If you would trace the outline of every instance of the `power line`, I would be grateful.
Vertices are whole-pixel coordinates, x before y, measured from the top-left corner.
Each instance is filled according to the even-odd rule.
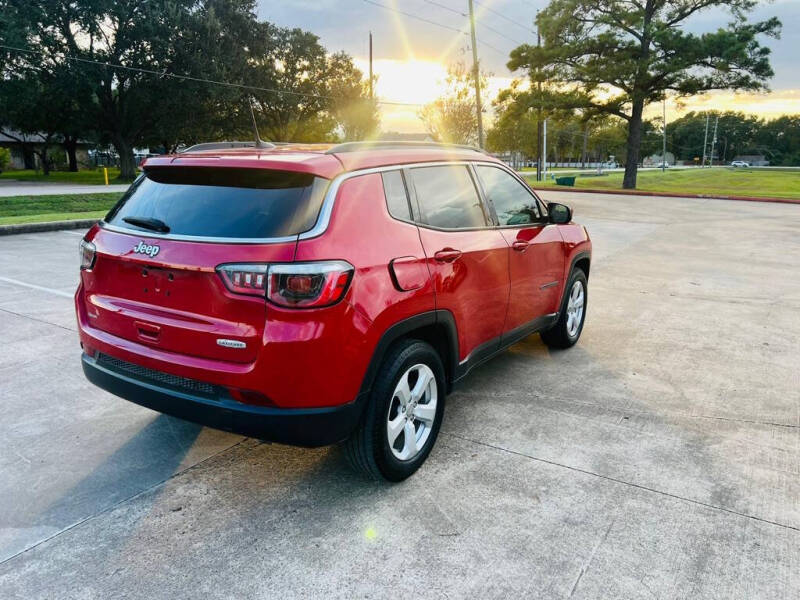
[[[508,17],[502,13],[498,11],[493,9],[483,2],[478,2],[478,0],[475,0],[475,4],[481,6],[488,12],[492,13],[501,18],[523,29],[532,34],[536,34],[536,31],[525,26],[521,24],[517,21]]]
[[[137,72],[184,81],[190,81],[218,85],[231,88],[265,92],[299,97],[336,100],[341,99],[334,96],[299,92],[234,83],[207,79],[186,75],[173,74],[168,72],[129,66],[94,60],[71,56],[66,54],[59,55],[65,60],[133,72]],[[0,44],[0,48],[13,51],[49,57],[50,55],[46,52]],[[414,103],[385,101],[377,100],[377,104],[396,106],[424,106],[420,103]]]
[[[501,37],[518,45],[522,45],[524,43],[517,40],[506,35],[502,32],[484,23],[479,22],[482,28],[486,29],[493,32]]]
[[[411,13],[406,12],[371,0],[362,0],[367,3],[408,17],[416,19],[438,27],[459,33],[466,35],[466,33],[460,29],[447,25],[442,24]]]
[[[404,16],[410,18],[414,19],[467,36],[470,34],[460,29],[431,20],[393,7],[382,4],[373,0],[363,0],[364,2]],[[482,45],[504,56],[508,56],[509,52],[500,49],[479,39],[477,40]],[[437,3],[436,4],[440,6],[444,6]],[[455,10],[448,7],[449,10]]]
[[[457,14],[465,18],[467,18],[468,15],[458,10],[445,5],[440,3],[433,0],[422,0],[425,2],[432,5],[443,9],[455,14]]]
[[[484,23],[476,20],[483,28],[496,34],[501,37],[518,45],[522,45],[522,42],[508,36],[503,32]],[[422,0],[426,3],[458,15],[468,19],[468,15],[458,10],[451,7],[432,0]]]

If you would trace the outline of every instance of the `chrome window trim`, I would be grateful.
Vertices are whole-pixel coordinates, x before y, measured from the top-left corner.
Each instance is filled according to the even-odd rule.
[[[326,231],[329,225],[335,201],[342,183],[352,178],[387,171],[420,167],[485,164],[504,168],[505,164],[486,160],[459,160],[453,161],[439,160],[424,162],[407,162],[357,170],[341,173],[333,178],[325,194],[318,218],[314,226],[309,230],[296,235],[280,237],[262,238],[237,238],[165,234],[146,231],[139,231],[110,224],[103,219],[99,220],[99,226],[110,231],[138,237],[164,239],[178,241],[231,244],[268,244],[294,242],[318,237]],[[420,226],[428,226],[420,223],[413,223]],[[442,230],[446,231],[463,231],[461,230]],[[493,228],[489,226],[484,229]]]

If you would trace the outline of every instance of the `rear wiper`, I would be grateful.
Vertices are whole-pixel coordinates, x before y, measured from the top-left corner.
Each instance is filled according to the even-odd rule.
[[[162,233],[167,233],[170,231],[170,227],[160,219],[131,216],[122,218],[124,221],[135,226]]]

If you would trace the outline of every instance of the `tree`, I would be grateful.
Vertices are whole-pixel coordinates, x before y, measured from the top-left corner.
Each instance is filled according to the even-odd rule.
[[[281,28],[265,22],[263,28],[267,43],[263,54],[254,58],[254,69],[250,76],[261,87],[275,88],[282,91],[257,91],[253,93],[258,111],[257,118],[260,130],[272,141],[318,142],[337,140],[337,129],[342,129],[346,138],[362,139],[374,132],[378,124],[376,103],[368,98],[368,82],[364,81],[363,75],[354,65],[351,57],[342,52],[329,55],[314,34],[298,29]]]
[[[352,58],[343,52],[332,54],[328,61],[328,71],[327,94],[331,96],[331,111],[346,141],[361,141],[374,136],[377,132],[380,122],[377,102],[369,96],[369,81],[364,79],[362,72],[354,66]]]
[[[778,37],[781,24],[776,18],[750,23],[746,16],[758,4],[755,0],[552,0],[547,8],[538,15],[537,24],[544,40],[542,46],[522,45],[512,51],[509,69],[525,69],[533,81],[544,77],[563,90],[555,98],[562,105],[613,115],[627,122],[627,152],[623,188],[635,188],[642,138],[643,112],[647,104],[662,101],[669,94],[680,97],[721,89],[746,90],[766,89],[766,82],[773,74],[769,61],[770,50],[759,43],[759,35]],[[699,35],[686,31],[686,23],[692,16],[715,7],[728,8],[732,21],[724,28]]]
[[[256,19],[254,2],[250,0],[204,0],[187,14],[180,35],[171,42],[170,68],[172,73],[194,79],[182,79],[151,77],[149,81],[153,97],[159,99],[148,106],[153,125],[142,134],[142,143],[152,148],[162,148],[164,152],[174,152],[182,145],[236,138],[245,135],[249,139],[252,134],[251,117],[247,108],[251,92],[236,85],[253,85],[253,67],[250,63],[253,56],[263,55],[268,44],[262,26]],[[202,79],[230,83],[234,85],[217,85],[195,80]]]
[[[428,133],[438,141],[448,143],[476,145],[478,141],[478,128],[474,90],[474,82],[472,71],[466,68],[463,62],[457,62],[448,67],[445,82],[446,89],[444,94],[433,102],[426,105],[420,110],[419,115]],[[485,89],[487,77],[486,73],[480,72],[481,87]]]
[[[133,148],[153,125],[158,112],[150,110],[164,97],[153,94],[163,92],[163,86],[153,85],[154,75],[133,69],[145,69],[157,72],[170,72],[173,45],[184,33],[194,0],[84,0],[80,2],[65,0],[12,0],[25,20],[26,44],[34,52],[28,56],[32,66],[43,57],[71,70],[76,76],[85,78],[92,95],[91,105],[81,107],[87,111],[92,122],[97,123],[102,138],[112,143],[120,156],[121,178],[131,179],[136,175]],[[96,63],[109,63],[123,68],[105,66]]]
[[[488,149],[493,152],[504,152],[521,153],[527,157],[532,157],[537,155],[536,138],[537,119],[535,113],[527,112],[520,115],[515,112],[512,107],[504,103],[495,105],[495,118],[493,126],[488,130],[486,144]]]
[[[29,156],[36,155],[39,159],[37,166],[41,166],[44,175],[49,175],[50,169],[49,150],[56,143],[60,123],[58,119],[59,112],[56,105],[62,98],[56,93],[52,93],[46,77],[41,77],[39,72],[29,70],[26,75],[7,78],[0,81],[0,132],[19,143],[24,153]]]
[[[760,153],[766,154],[773,165],[794,166],[800,166],[800,114],[783,116],[763,124],[755,136],[756,146]]]
[[[258,121],[265,138],[281,141],[334,141],[339,130],[356,138],[368,136],[377,126],[376,104],[368,99],[363,76],[346,53],[329,55],[314,35],[299,29],[287,29],[256,20],[254,0],[0,0],[0,40],[11,41],[24,52],[0,52],[0,67],[5,79],[31,79],[45,64],[50,88],[33,93],[40,109],[28,113],[48,112],[60,124],[53,134],[72,158],[79,134],[94,130],[97,141],[113,144],[120,158],[122,180],[135,177],[134,147],[151,146],[174,152],[181,144],[251,136],[250,101],[254,100]],[[31,131],[50,133],[33,113],[19,119]],[[58,102],[52,92],[59,89]]]
[[[757,117],[734,111],[720,112],[713,111],[708,113],[691,112],[668,124],[668,147],[679,159],[690,161],[703,156],[703,145],[705,138],[706,119],[708,116],[711,128],[718,117],[718,141],[716,153],[721,163],[729,162],[735,155],[758,153],[756,136],[764,124]]]

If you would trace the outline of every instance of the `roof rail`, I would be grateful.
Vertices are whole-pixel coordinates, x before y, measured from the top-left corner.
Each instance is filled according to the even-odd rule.
[[[459,144],[449,144],[433,142],[399,141],[364,141],[360,142],[347,142],[338,144],[328,149],[325,154],[347,153],[375,149],[396,149],[419,148],[433,148],[448,149],[469,150],[481,153],[485,153],[485,151],[477,147]]]
[[[239,148],[247,148],[249,147],[256,148],[257,146],[255,141],[222,141],[220,142],[212,142],[196,144],[185,149],[180,153],[190,152],[212,150]],[[268,142],[261,142],[268,148],[274,147],[274,145]]]

